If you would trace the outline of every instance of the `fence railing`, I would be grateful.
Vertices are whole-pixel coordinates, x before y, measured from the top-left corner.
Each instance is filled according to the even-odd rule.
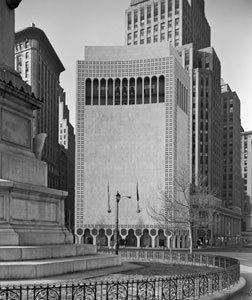
[[[213,266],[219,268],[207,273],[197,274],[188,274],[180,276],[165,277],[163,276],[150,278],[148,277],[138,280],[134,279],[130,280],[123,280],[104,282],[95,282],[76,284],[63,284],[39,286],[0,287],[0,300],[47,300],[51,299],[56,300],[119,300],[168,300],[197,299],[204,295],[227,289],[239,281],[240,275],[240,266],[238,260],[231,258],[203,254],[173,253],[151,250],[122,250],[121,254],[124,259],[137,260],[162,260],[177,263]]]

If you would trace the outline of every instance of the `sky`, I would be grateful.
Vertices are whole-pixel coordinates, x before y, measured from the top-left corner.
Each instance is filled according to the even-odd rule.
[[[61,74],[60,82],[67,95],[67,103],[70,110],[70,121],[75,125],[76,72],[76,61],[84,59],[84,46],[93,45],[124,45],[125,11],[128,7],[131,0],[23,0],[16,11],[16,31],[31,26],[32,23],[44,31],[56,51],[66,70]],[[221,62],[223,79],[228,83],[233,91],[236,91],[241,101],[241,121],[245,131],[252,131],[252,17],[252,0],[205,0],[205,4],[206,16],[211,27],[212,31],[212,44]]]

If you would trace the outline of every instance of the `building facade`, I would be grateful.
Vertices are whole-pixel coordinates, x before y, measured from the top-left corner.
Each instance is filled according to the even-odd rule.
[[[222,91],[223,119],[223,200],[226,207],[230,207],[235,206],[240,207],[243,211],[243,190],[244,192],[243,184],[241,166],[241,130],[240,107],[240,100],[236,92],[233,92],[229,86],[223,82],[221,87]]]
[[[16,32],[15,39],[15,68],[26,82],[30,85],[35,96],[43,100],[42,108],[38,111],[35,119],[36,121],[33,134],[42,133],[46,133],[47,136],[42,156],[42,160],[46,162],[48,166],[48,187],[59,189],[60,187],[59,169],[57,156],[58,152],[58,139],[59,117],[59,98],[61,90],[59,79],[60,73],[65,70],[53,47],[43,31],[33,25],[18,32]]]
[[[186,44],[193,43],[196,50],[210,46],[210,27],[206,19],[205,15],[204,0],[143,0],[132,0],[129,7],[126,11],[126,26],[125,41],[127,45],[132,45],[149,44],[169,41],[174,47],[181,46]]]
[[[74,129],[71,123],[70,123],[68,106],[66,104],[66,94],[62,91],[61,95],[59,99],[59,143],[64,149],[67,167],[66,168],[66,172],[60,175],[66,178],[66,189],[68,192],[68,196],[65,201],[65,215],[66,227],[72,232],[74,232],[74,214],[75,184],[75,136]],[[60,165],[60,171],[62,168]]]
[[[80,241],[92,241],[99,245],[110,246],[113,240],[115,197],[117,190],[123,195],[130,195],[132,200],[124,199],[120,202],[120,234],[126,245],[137,246],[156,246],[163,245],[168,246],[168,237],[165,228],[155,223],[148,213],[148,207],[160,205],[158,192],[159,188],[167,190],[171,195],[176,193],[174,185],[176,176],[184,169],[189,170],[190,160],[190,124],[189,76],[182,66],[182,62],[177,52],[168,42],[164,44],[128,47],[129,46],[103,47],[85,47],[85,60],[77,62],[77,142],[75,231]],[[177,236],[182,236],[180,245],[186,246],[187,240],[187,230],[177,229],[177,233],[169,243],[177,243]],[[136,187],[137,183],[139,190],[140,208],[141,212],[137,215],[137,196]],[[112,214],[106,212],[111,208]]]
[[[248,131],[246,132],[242,132],[241,137],[241,164],[242,176],[244,179],[244,186],[246,198],[245,199],[245,211],[246,227],[246,231],[248,231],[252,232],[252,131]],[[251,241],[252,243],[252,237],[250,237]]]

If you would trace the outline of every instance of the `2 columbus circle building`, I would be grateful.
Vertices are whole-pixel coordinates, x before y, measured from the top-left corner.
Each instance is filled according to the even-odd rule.
[[[118,190],[121,195],[130,195],[131,199],[122,199],[120,203],[119,220],[119,231],[122,245],[138,247],[167,247],[186,248],[188,244],[188,233],[186,228],[174,226],[172,238],[168,234],[167,229],[154,222],[149,213],[149,207],[160,206],[159,189],[177,197],[182,197],[177,193],[174,182],[181,172],[187,170],[188,182],[200,174],[206,178],[207,185],[218,193],[212,201],[217,213],[213,214],[213,224],[205,231],[212,244],[218,244],[228,240],[235,243],[240,232],[242,197],[223,198],[223,170],[222,141],[223,135],[221,88],[221,68],[219,59],[211,46],[210,27],[205,16],[204,0],[132,0],[125,14],[125,46],[106,46],[85,47],[85,59],[77,62],[77,137],[75,219],[75,232],[79,242],[92,243],[102,246],[113,246],[115,217],[115,195]],[[107,213],[109,205],[113,213]],[[136,211],[140,205],[140,214]],[[200,234],[197,230],[195,237]]]

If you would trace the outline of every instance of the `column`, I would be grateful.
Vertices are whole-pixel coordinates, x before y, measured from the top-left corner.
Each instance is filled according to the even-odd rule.
[[[152,248],[155,248],[155,237],[157,236],[153,236],[151,235]]]

